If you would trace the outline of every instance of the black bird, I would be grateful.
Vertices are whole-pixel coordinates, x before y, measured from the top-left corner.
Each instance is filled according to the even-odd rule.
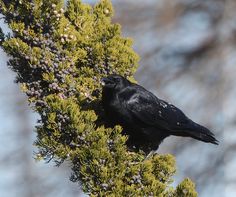
[[[205,127],[196,123],[190,119],[179,109],[173,105],[165,101],[158,98],[153,94],[141,86],[133,83],[119,75],[111,75],[105,78],[102,78],[103,91],[102,92],[102,104],[108,121],[113,125],[118,124],[122,126],[124,131],[129,137],[127,144],[132,147],[133,146],[146,152],[157,150],[163,139],[171,135],[177,136],[190,137],[204,142],[218,145],[218,141],[215,139],[214,134]]]

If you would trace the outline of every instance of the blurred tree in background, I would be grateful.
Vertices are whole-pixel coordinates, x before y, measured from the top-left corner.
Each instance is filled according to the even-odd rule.
[[[236,111],[235,99],[236,95],[235,81],[236,71],[236,60],[235,56],[236,48],[236,2],[233,0],[206,0],[202,1],[196,0],[178,0],[174,1],[168,0],[147,1],[145,4],[138,0],[136,1],[130,0],[125,3],[122,1],[116,1],[115,7],[117,12],[115,20],[121,23],[126,36],[132,36],[135,40],[134,48],[141,56],[140,66],[136,75],[136,79],[148,89],[152,90],[157,95],[177,105],[196,121],[206,125],[217,135],[221,143],[218,147],[202,144],[190,139],[181,139],[172,137],[164,141],[158,152],[163,153],[173,153],[177,157],[178,178],[188,175],[196,184],[200,196],[208,197],[210,193],[213,197],[230,196],[235,196],[236,191],[235,186],[235,177],[234,173],[229,173],[236,170],[235,159],[235,145],[236,137],[235,133],[236,125],[235,123]]]
[[[0,0],[0,10],[12,31],[12,36],[1,34],[1,44],[3,48],[11,57],[8,61],[9,67],[17,73],[16,82],[20,83],[22,91],[26,93],[31,106],[40,116],[37,127],[37,139],[35,144],[38,148],[37,159],[49,161],[53,160],[59,167],[64,161],[69,161],[72,169],[71,181],[80,182],[83,190],[92,196],[182,196],[196,196],[194,185],[188,178],[174,189],[170,186],[175,169],[175,161],[171,155],[157,155],[149,160],[143,161],[145,156],[142,152],[134,153],[128,151],[125,145],[126,136],[121,135],[122,128],[118,127],[112,128],[106,128],[102,125],[105,121],[100,103],[101,88],[99,82],[101,77],[113,73],[119,73],[131,79],[137,67],[138,56],[132,51],[130,39],[122,38],[120,34],[120,26],[116,24],[111,24],[111,18],[113,11],[110,1],[102,0],[93,7],[78,0],[68,1],[65,8],[63,2],[58,0],[44,1]]]

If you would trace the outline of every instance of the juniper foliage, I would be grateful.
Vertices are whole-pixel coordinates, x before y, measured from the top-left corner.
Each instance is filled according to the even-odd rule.
[[[172,197],[176,196],[197,197],[194,184],[187,178],[175,189],[170,186],[173,181],[172,177],[176,171],[174,157],[170,155],[157,155],[145,161],[143,152],[130,152],[125,145],[128,136],[121,135],[122,129],[119,125],[114,128],[105,128],[103,114],[100,102],[101,98],[100,78],[114,72],[124,75],[131,79],[138,66],[138,55],[133,51],[131,39],[122,37],[120,25],[111,23],[111,18],[113,14],[113,9],[110,0],[102,0],[93,7],[78,0],[70,0],[65,4],[60,0],[0,0],[0,12],[11,29],[12,35],[5,35],[0,30],[0,45],[10,57],[8,65],[17,75],[16,82],[20,84],[22,90],[28,97],[29,105],[41,116],[36,127],[37,138],[34,143],[38,147],[37,160],[53,161],[59,166],[65,159],[71,163],[71,181],[80,183],[84,192],[92,196],[164,196]]]

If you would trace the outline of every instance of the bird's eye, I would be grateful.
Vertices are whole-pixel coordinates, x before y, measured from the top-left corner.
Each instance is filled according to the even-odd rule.
[[[118,82],[120,81],[120,78],[115,78],[115,81]]]

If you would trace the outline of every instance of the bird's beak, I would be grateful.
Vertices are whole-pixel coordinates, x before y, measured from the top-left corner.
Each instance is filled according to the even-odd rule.
[[[101,78],[101,85],[104,86],[105,86],[105,78]]]
[[[108,84],[112,82],[109,78],[105,77],[104,76],[101,80],[101,85],[104,86],[107,84]]]

